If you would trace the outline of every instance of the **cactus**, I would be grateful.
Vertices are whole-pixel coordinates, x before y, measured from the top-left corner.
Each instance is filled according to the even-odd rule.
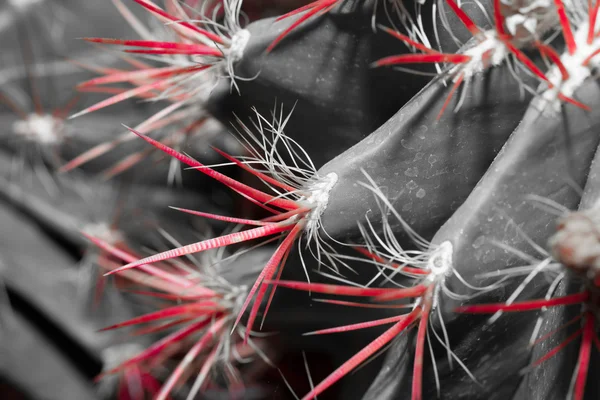
[[[0,343],[35,341],[43,365],[68,366],[58,391],[42,379],[26,380],[24,366],[0,368],[7,381],[33,396],[103,398],[128,399],[226,398],[475,399],[593,399],[600,393],[593,377],[598,368],[599,206],[600,91],[594,81],[600,59],[599,2],[578,0],[480,0],[468,3],[451,0],[337,0],[262,2],[255,0],[114,0],[110,2],[10,1],[0,8],[0,35],[19,39],[6,52],[12,67],[0,68],[1,145],[0,214],[5,224],[0,245]],[[28,369],[56,381],[56,375],[37,365]],[[16,362],[19,345],[10,350],[9,362]],[[86,16],[106,24],[84,24]],[[73,45],[69,37],[85,38]]]

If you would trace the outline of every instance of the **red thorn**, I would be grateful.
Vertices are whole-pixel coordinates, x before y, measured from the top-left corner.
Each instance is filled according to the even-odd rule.
[[[546,76],[523,52],[512,44],[510,40],[503,36],[502,40],[505,45],[517,58],[520,61],[533,73],[539,78],[545,82],[550,82]]]
[[[409,37],[394,30],[390,28],[381,26],[380,29],[384,30],[387,33],[408,44],[413,47],[426,53],[433,54],[442,54],[440,52],[430,48],[414,40]]]
[[[315,398],[366,360],[383,347],[420,317],[421,313],[420,307],[417,307],[403,319],[398,322],[344,363],[306,395],[301,400],[310,400]]]
[[[506,35],[506,31],[504,27],[504,18],[501,11],[501,0],[493,0],[494,13],[494,17],[495,27],[497,32],[499,36],[504,36]]]
[[[440,120],[454,95],[464,80],[464,73],[461,73],[458,78],[454,83],[441,109],[436,118],[437,122],[438,121]]]
[[[588,65],[593,58],[599,54],[600,54],[600,49],[598,49],[595,51],[584,60],[582,64],[584,66],[588,66]]]
[[[562,76],[562,79],[565,80],[569,79],[569,74],[558,53],[551,47],[541,42],[536,41],[536,45],[542,54],[548,56],[552,62],[556,64],[560,71]]]
[[[62,173],[70,171],[90,161],[109,151],[116,146],[115,140],[111,142],[103,143],[98,145],[74,158],[74,159],[62,166],[58,171]]]
[[[364,308],[385,309],[396,309],[411,308],[414,306],[410,304],[391,305],[385,304],[373,304],[353,302],[347,301],[328,299],[315,299],[312,301],[317,301],[319,302],[340,305],[354,307]]]
[[[205,46],[204,48],[190,49],[150,49],[134,50],[128,49],[123,52],[134,54],[144,54],[167,55],[202,55],[218,57],[223,57],[223,53],[221,51]]]
[[[133,82],[146,79],[166,77],[194,72],[210,67],[208,66],[198,66],[188,67],[172,66],[170,67],[157,68],[129,71],[121,71],[88,80],[77,85],[78,89],[110,83],[127,82]]]
[[[326,294],[367,297],[384,295],[397,290],[403,290],[401,289],[379,288],[371,288],[355,287],[338,285],[315,283],[310,283],[295,281],[287,281],[283,280],[275,281],[266,280],[265,284],[275,285],[291,289]]]
[[[587,378],[590,360],[593,338],[595,334],[594,325],[594,315],[589,311],[585,313],[583,331],[579,354],[578,361],[577,375],[575,383],[573,399],[576,400],[583,400],[584,398],[585,386]]]
[[[401,299],[414,297],[418,297],[422,295],[427,291],[429,287],[422,284],[420,284],[410,288],[395,289],[391,289],[386,293],[375,297],[375,301],[391,301]]]
[[[536,310],[546,307],[577,304],[587,301],[589,298],[589,292],[583,292],[547,300],[535,300],[519,302],[511,304],[501,303],[477,305],[470,305],[458,307],[455,311],[459,313],[471,313],[484,314],[495,313],[499,311],[510,312],[514,312]]]
[[[547,353],[542,357],[534,362],[531,366],[538,366],[544,362],[551,358],[559,352],[580,335],[583,329],[579,329],[567,338],[562,342]]]
[[[282,274],[284,269],[283,266],[285,266],[292,247],[290,246],[285,253],[280,263],[281,266],[277,272],[275,280],[280,280]],[[275,285],[272,289],[264,311],[261,323],[261,329],[267,314],[269,310],[277,288]]]
[[[196,287],[195,283],[182,277],[177,276],[150,265],[143,265],[139,265],[140,269],[167,282],[169,282],[184,288],[189,288]],[[132,262],[136,260],[136,257],[106,242],[92,236],[82,231],[81,234],[102,250],[126,262]],[[210,289],[202,288],[202,294],[212,295],[216,295],[216,293]],[[108,273],[112,273],[114,270]]]
[[[223,308],[216,303],[211,301],[204,301],[202,302],[169,307],[165,309],[150,313],[116,324],[101,329],[101,331],[106,331],[155,321],[168,318],[172,318],[178,316],[183,316],[186,314],[192,314],[197,316],[215,313]]]
[[[573,33],[571,29],[570,23],[562,0],[554,0],[556,8],[562,28],[565,41],[569,54],[573,55],[577,49],[577,45]]]
[[[599,351],[600,353],[600,338],[596,335],[594,335],[593,338],[595,346],[598,352]]]
[[[431,297],[432,295],[432,289],[429,290],[424,301],[424,307],[421,313],[416,342],[415,357],[413,368],[412,391],[412,400],[422,400],[422,381],[424,357],[424,350],[429,318],[432,305]]]
[[[208,294],[188,295],[184,295],[154,292],[138,290],[127,290],[127,293],[135,294],[137,295],[153,297],[163,299],[177,301],[192,301],[209,298],[217,297],[216,292],[214,295]]]
[[[150,148],[143,151],[138,152],[131,154],[107,169],[102,172],[103,179],[108,180],[132,168],[141,161],[152,153],[155,149]]]
[[[146,328],[137,329],[130,334],[133,336],[139,336],[162,332],[166,331],[181,324],[191,322],[197,318],[192,317],[176,319],[170,322],[155,326],[145,327]]]
[[[77,118],[78,117],[101,109],[115,104],[134,97],[137,97],[150,91],[158,89],[166,84],[167,84],[167,80],[161,80],[155,82],[137,87],[126,91],[104,100],[73,115],[69,119]]]
[[[196,343],[190,350],[175,369],[163,386],[155,399],[158,400],[166,400],[169,394],[174,388],[176,384],[186,370],[187,366],[193,362],[197,358],[201,351],[205,349],[214,338],[223,328],[227,318],[221,318],[214,323],[209,329]]]
[[[65,104],[60,108],[56,109],[53,113],[53,116],[56,118],[63,119],[67,117],[67,116],[80,99],[80,95],[76,94]]]
[[[309,212],[311,209],[308,207],[301,207],[296,210],[292,210],[284,213],[280,213],[276,215],[262,219],[261,222],[280,222],[294,216]]]
[[[234,217],[224,216],[208,213],[181,208],[175,207],[169,207],[178,211],[197,216],[221,221],[233,223],[247,225],[255,225],[259,226],[272,225],[275,223],[263,222],[254,220],[237,218]]]
[[[239,167],[271,185],[278,187],[289,192],[295,192],[297,189],[289,185],[282,183],[271,177],[257,170],[242,162],[234,157],[219,149],[215,147],[211,146],[213,150],[220,154],[221,156],[234,163]]]
[[[199,331],[211,323],[213,319],[206,319],[192,324],[169,335],[155,343],[139,354],[133,357],[116,367],[105,373],[106,374],[111,374],[119,371],[129,366],[134,365],[142,361],[157,355],[173,344],[182,340]]]
[[[119,45],[137,47],[144,47],[151,50],[158,51],[157,49],[162,49],[167,52],[164,54],[188,54],[211,55],[222,58],[223,54],[219,49],[200,44],[196,44],[173,42],[150,41],[146,40],[126,40],[106,38],[84,38],[84,40],[95,43],[114,45]]]
[[[23,109],[16,103],[12,100],[6,96],[4,94],[0,93],[0,103],[2,103],[9,107],[14,113],[22,119],[25,120],[28,118],[27,111]]]
[[[237,181],[206,166],[195,160],[133,129],[126,127],[129,130],[155,147],[167,154],[175,158],[189,166],[194,168],[233,189],[258,201],[270,204],[287,210],[298,209],[300,206],[293,201],[285,199],[279,199]]]
[[[304,11],[308,11],[283,32],[267,47],[266,52],[269,53],[292,31],[304,22],[319,13],[323,14],[327,12],[337,4],[339,0],[318,0],[316,1],[282,16],[277,19],[277,21],[290,17]]]
[[[437,54],[406,54],[386,57],[375,62],[373,65],[377,67],[400,64],[423,63],[442,63],[463,64],[471,60],[471,56],[460,54],[452,54],[441,53]]]
[[[399,315],[401,316],[396,316],[377,320],[348,325],[342,326],[310,332],[304,334],[305,336],[312,335],[318,335],[335,333],[346,332],[350,331],[363,329],[397,322],[407,317],[407,315]]]
[[[571,325],[578,321],[582,318],[582,317],[581,313],[566,323],[562,325],[556,329],[537,339],[532,345],[536,345],[544,341],[549,338],[555,334],[559,331],[566,328]]]
[[[285,255],[291,248],[298,236],[302,231],[304,224],[298,223],[282,242],[263,269],[261,273],[255,282],[237,316],[234,326],[237,326],[243,314],[247,308],[255,292],[258,292],[250,312],[246,326],[246,330],[244,338],[244,344],[246,344],[264,297],[269,286],[263,283],[266,281],[272,279],[276,272],[278,267],[283,269],[284,265],[280,264]]]
[[[206,30],[200,28],[188,22],[181,21],[177,18],[167,13],[166,12],[147,0],[132,0],[140,5],[150,11],[158,15],[176,23],[204,36],[213,41],[219,44],[223,44],[223,40],[219,36],[212,33]]]
[[[595,4],[594,5],[592,9],[591,4],[591,0],[588,0],[588,10],[592,10],[589,13],[589,25],[588,36],[587,41],[588,45],[591,45],[594,39],[595,33],[595,27],[599,9],[600,7],[600,1],[596,0]]]
[[[312,9],[316,7],[320,7],[324,0],[318,0],[311,3],[305,5],[289,12],[280,16],[275,19],[275,21],[280,21],[289,18],[293,16]],[[327,2],[327,0],[324,1]]]
[[[110,275],[146,264],[150,264],[175,258],[190,254],[194,254],[208,250],[227,246],[233,244],[252,240],[267,236],[271,236],[284,231],[292,229],[294,225],[288,224],[279,224],[266,226],[233,233],[215,238],[209,239],[163,252],[128,264],[122,267],[109,272],[105,275]]]
[[[591,111],[591,107],[574,99],[575,98],[569,97],[567,96],[562,93],[559,93],[558,96],[559,99],[575,106],[586,111]]]
[[[454,0],[446,0],[447,3],[452,9],[457,16],[465,26],[471,33],[474,36],[482,35],[483,33],[481,30],[473,21],[458,5]]]
[[[99,144],[86,151],[67,163],[59,169],[59,172],[67,172],[103,155],[122,143],[135,139],[136,135],[131,135],[131,131],[128,131],[109,142]],[[172,104],[153,115],[142,123],[137,126],[136,131],[148,134],[167,125],[181,120],[186,116],[186,112],[173,113],[184,104],[180,102]]]
[[[427,271],[419,268],[415,268],[404,265],[399,265],[394,263],[390,263],[390,261],[386,260],[378,255],[374,253],[370,252],[370,251],[363,247],[352,247],[357,251],[367,257],[372,259],[377,262],[381,264],[385,264],[390,265],[395,268],[398,268],[405,272],[412,274],[421,275],[427,275],[430,273]]]

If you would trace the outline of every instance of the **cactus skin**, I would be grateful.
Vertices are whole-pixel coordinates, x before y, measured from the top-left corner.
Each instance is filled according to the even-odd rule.
[[[483,75],[477,75],[468,89],[469,94],[459,112],[451,113],[452,107],[459,102],[460,96],[456,96],[445,114],[436,122],[436,117],[451,88],[446,86],[439,80],[432,82],[382,126],[362,141],[321,168],[321,173],[336,172],[341,182],[333,189],[330,203],[322,218],[324,231],[333,237],[340,240],[359,237],[355,221],[363,221],[366,213],[375,208],[374,199],[368,191],[355,183],[363,179],[361,168],[374,177],[377,184],[387,189],[388,195],[398,206],[407,222],[424,237],[431,238],[439,226],[446,221],[470,193],[518,124],[530,101],[530,97],[516,98],[514,94],[518,89],[518,85],[505,67],[498,67]],[[505,88],[502,92],[492,92],[492,88],[498,86]],[[372,220],[377,221],[377,215],[371,215]]]
[[[542,243],[548,238],[554,224],[544,219],[541,211],[535,214],[523,201],[528,194],[535,194],[552,199],[568,208],[575,208],[581,199],[577,191],[569,187],[568,180],[572,179],[580,187],[584,186],[599,140],[596,130],[600,122],[596,116],[575,108],[566,108],[561,116],[541,119],[534,103],[516,130],[469,198],[446,224],[434,236],[433,243],[440,243],[447,240],[454,241],[455,266],[469,276],[495,271],[509,266],[500,248],[485,243],[474,251],[472,245],[480,237],[496,238],[509,246],[520,248],[524,245],[523,239],[510,237],[509,233],[498,237],[509,217],[518,223],[524,220],[528,222],[524,231],[535,243]],[[600,92],[595,85],[581,87],[577,94],[593,105],[600,101]],[[498,208],[507,213],[504,217],[497,212]],[[458,288],[460,284],[456,282],[456,289],[462,294]]]

